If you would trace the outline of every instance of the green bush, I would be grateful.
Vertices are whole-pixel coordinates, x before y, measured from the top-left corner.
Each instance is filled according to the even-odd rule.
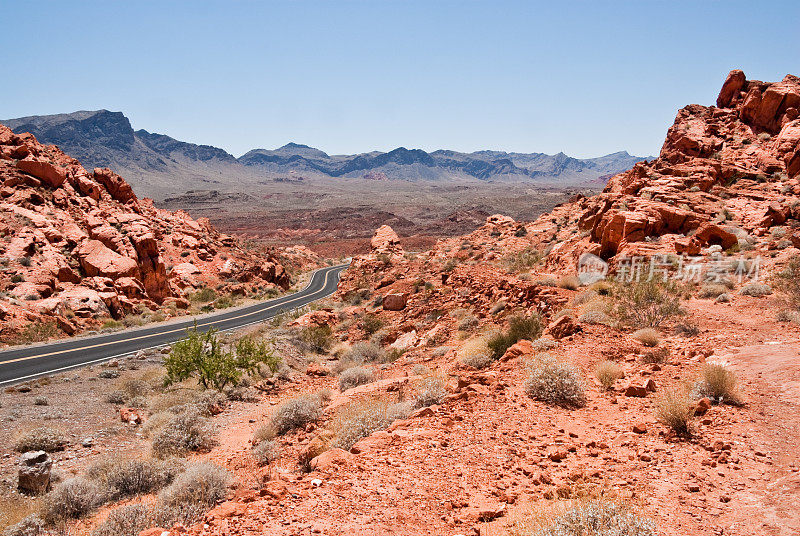
[[[235,353],[225,350],[214,329],[201,333],[195,328],[189,330],[186,338],[174,344],[171,352],[164,362],[166,373],[165,384],[170,385],[196,376],[198,382],[204,389],[213,388],[221,392],[228,384],[236,385],[245,373],[250,374],[257,372],[259,364],[264,363],[276,370],[280,363],[280,359],[275,357],[263,341],[259,342],[247,337],[238,340]]]
[[[493,359],[499,359],[505,353],[507,349],[520,340],[525,339],[532,341],[537,339],[541,336],[543,329],[542,319],[539,315],[535,313],[529,316],[514,316],[509,321],[509,326],[507,331],[495,334],[488,340],[488,346],[492,353]]]

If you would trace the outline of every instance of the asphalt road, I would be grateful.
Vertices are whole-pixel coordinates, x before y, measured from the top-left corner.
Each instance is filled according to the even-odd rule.
[[[305,305],[334,293],[338,285],[339,275],[349,265],[340,265],[320,269],[314,272],[307,287],[299,292],[256,304],[230,309],[223,312],[193,317],[183,320],[93,336],[72,338],[51,343],[20,347],[0,352],[0,386],[16,383],[42,376],[105,361],[144,349],[168,345],[184,337],[187,329],[193,327],[196,321],[198,329],[216,328],[221,331],[235,329],[267,320],[279,314]]]

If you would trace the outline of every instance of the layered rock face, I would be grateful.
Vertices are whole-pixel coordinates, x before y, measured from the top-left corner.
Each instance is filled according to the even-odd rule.
[[[247,293],[251,290],[268,286],[289,287],[289,277],[274,251],[255,253],[242,249],[235,239],[215,231],[205,219],[195,220],[185,213],[156,209],[148,198],[139,200],[126,180],[107,169],[87,170],[56,147],[40,144],[31,134],[16,134],[0,125],[0,262],[2,266],[0,273],[0,339],[11,339],[17,331],[32,322],[54,323],[64,332],[73,333],[104,318],[117,318],[147,308],[169,307],[173,310],[189,306],[185,296],[199,287],[211,286],[222,291]]]
[[[715,106],[689,105],[679,111],[657,159],[635,165],[632,169],[612,177],[601,194],[590,198],[577,198],[541,218],[529,229],[558,242],[548,259],[557,264],[572,264],[582,252],[594,253],[606,259],[627,255],[656,253],[697,254],[705,247],[717,244],[727,249],[753,242],[754,237],[763,236],[771,226],[783,224],[800,216],[797,203],[800,192],[800,78],[788,75],[779,83],[748,81],[741,70],[729,73]],[[576,224],[580,234],[568,233]]]

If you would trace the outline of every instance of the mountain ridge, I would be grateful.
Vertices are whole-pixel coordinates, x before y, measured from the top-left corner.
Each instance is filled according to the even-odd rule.
[[[143,129],[134,130],[129,119],[122,113],[103,109],[94,111],[83,110],[72,113],[22,117],[0,121],[17,133],[30,132],[44,143],[53,144],[76,157],[87,167],[109,167],[125,174],[140,194],[158,198],[192,189],[237,187],[249,183],[257,183],[265,177],[290,173],[312,174],[337,178],[359,178],[380,172],[390,180],[509,180],[557,183],[565,185],[594,183],[598,177],[619,172],[648,157],[633,156],[624,151],[587,159],[572,158],[561,151],[554,155],[485,150],[468,153],[445,149],[431,151],[415,148],[398,147],[390,151],[374,151],[349,155],[330,155],[324,151],[301,143],[290,142],[276,149],[255,148],[237,157],[220,148],[210,145],[190,143]]]

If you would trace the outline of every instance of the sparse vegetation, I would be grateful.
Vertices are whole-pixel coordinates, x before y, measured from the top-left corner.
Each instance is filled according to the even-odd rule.
[[[210,425],[197,408],[188,408],[176,415],[155,433],[152,442],[153,454],[160,458],[183,455],[188,452],[206,450],[210,449],[214,443],[213,434]]]
[[[40,427],[24,432],[18,436],[14,447],[17,452],[39,451],[52,452],[63,450],[67,443],[66,437],[59,431],[55,429],[46,427]]]
[[[392,403],[383,399],[352,402],[341,409],[334,420],[333,428],[337,438],[331,446],[348,450],[361,439],[378,430],[384,429],[396,420],[407,417],[411,411],[411,403],[401,402]]]
[[[508,331],[495,334],[489,340],[487,344],[492,353],[492,357],[496,359],[500,358],[505,353],[507,349],[520,340],[525,339],[532,341],[538,339],[541,335],[543,328],[541,317],[537,314],[533,314],[528,316],[514,316],[509,321]]]
[[[476,337],[465,342],[458,352],[460,361],[465,365],[478,369],[482,369],[488,366],[493,360],[491,351],[488,346],[488,340],[484,337]]]
[[[279,459],[281,455],[279,448],[276,442],[269,439],[265,439],[254,446],[252,450],[252,454],[257,463],[262,466],[271,464]]]
[[[447,393],[442,382],[439,378],[429,378],[416,388],[416,392],[413,399],[415,408],[427,407],[440,403]]]
[[[530,373],[525,385],[525,392],[532,398],[551,404],[567,407],[577,407],[585,405],[584,382],[580,372],[575,366],[570,363],[558,360],[548,354],[543,354],[530,363]]]
[[[702,285],[699,292],[699,296],[702,298],[713,298],[715,299],[722,294],[726,294],[728,289],[722,284],[714,284],[711,283]]]
[[[376,315],[367,313],[363,316],[361,320],[361,326],[365,333],[368,338],[370,337],[384,327],[385,323],[381,318]]]
[[[701,378],[696,387],[697,394],[700,396],[705,396],[717,403],[738,404],[739,398],[736,392],[737,379],[735,374],[725,364],[719,363],[707,363],[703,365],[701,372]]]
[[[776,286],[785,296],[788,303],[789,307],[796,310],[800,309],[800,256],[794,255],[787,263],[783,270],[776,276]]]
[[[82,477],[73,477],[56,485],[54,489],[43,498],[41,510],[42,518],[48,523],[53,524],[72,519],[76,519],[88,514],[104,502],[104,493],[97,484]]]
[[[569,290],[577,290],[581,285],[581,283],[577,276],[573,275],[566,275],[558,280],[558,287]]]
[[[608,390],[612,388],[617,380],[624,377],[624,373],[621,367],[613,361],[605,360],[598,364],[595,369],[595,375],[600,382],[603,389]]]
[[[357,366],[344,370],[339,377],[339,390],[343,392],[349,389],[374,381],[374,374],[371,369],[365,367]]]
[[[140,533],[153,525],[153,514],[147,506],[140,504],[133,504],[120,507],[111,511],[106,519],[92,532],[92,536],[138,536]]]
[[[510,533],[516,536],[655,536],[654,522],[638,515],[627,504],[600,499],[591,500],[573,501],[540,511],[528,512],[517,516]]]
[[[308,423],[313,422],[319,419],[321,415],[320,401],[318,397],[311,395],[303,395],[283,402],[275,408],[271,421],[271,426],[276,434],[281,435],[296,428],[304,426]]]
[[[310,326],[303,328],[300,332],[300,339],[311,347],[316,353],[324,353],[330,348],[333,342],[332,337],[332,330],[330,326],[326,325],[320,326]]]
[[[542,253],[539,249],[533,248],[528,248],[513,254],[509,255],[503,259],[504,264],[509,272],[519,272],[529,270],[534,266],[540,263],[543,257]]]
[[[201,505],[207,507],[212,506],[226,495],[230,476],[226,470],[216,465],[209,463],[198,463],[190,466],[181,474],[177,477],[171,485],[162,491],[159,498],[161,503],[169,507],[181,507],[187,505]]]
[[[692,399],[684,388],[675,388],[677,389],[666,390],[657,394],[655,400],[655,415],[657,420],[670,428],[679,435],[687,435],[691,434],[691,420],[693,413],[693,406]]]
[[[751,283],[745,285],[739,290],[739,294],[744,296],[759,297],[763,297],[772,294],[772,290],[770,286],[765,284]]]
[[[636,281],[629,283],[621,283],[616,285],[612,294],[615,306],[614,313],[620,321],[637,328],[656,328],[665,321],[676,316],[685,314],[681,307],[677,289],[672,282],[664,282],[655,278],[648,281]]]
[[[654,347],[658,345],[660,341],[660,337],[659,332],[652,328],[644,328],[636,331],[632,334],[633,338],[638,341],[645,346],[650,347]]]

